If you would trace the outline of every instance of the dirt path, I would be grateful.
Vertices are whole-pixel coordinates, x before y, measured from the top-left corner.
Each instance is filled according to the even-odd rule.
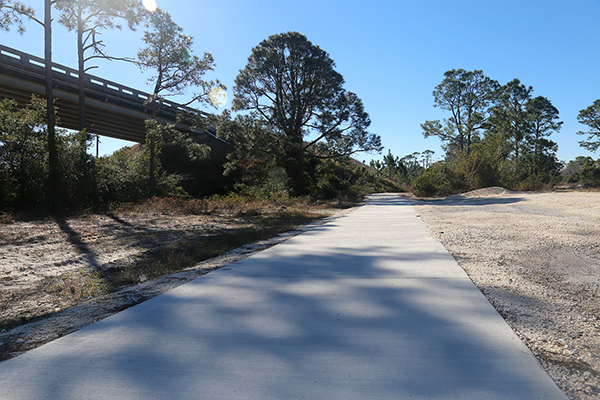
[[[431,235],[441,241],[454,256],[475,283],[542,363],[552,377],[571,399],[598,399],[600,395],[600,192],[584,192],[515,193],[499,188],[489,188],[440,200],[413,200],[416,210],[429,227]]]

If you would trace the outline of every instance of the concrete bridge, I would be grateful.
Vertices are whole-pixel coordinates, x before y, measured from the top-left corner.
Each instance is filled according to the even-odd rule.
[[[86,123],[90,133],[141,143],[145,142],[145,120],[151,118],[151,109],[145,103],[152,95],[90,74],[86,74],[85,81],[86,111]],[[33,93],[45,96],[45,61],[41,58],[4,46],[0,44],[0,98],[9,98],[17,100],[21,104],[27,103]],[[78,115],[78,71],[53,62],[52,73],[55,103],[58,108],[59,126],[68,129],[79,130]],[[198,113],[198,110],[168,101],[163,101],[163,107],[157,114],[157,121],[175,123],[179,130],[193,134],[201,143],[223,145],[224,141],[216,138],[214,130],[205,131],[193,128],[188,124],[175,122],[177,115],[182,112]],[[210,114],[199,111],[206,117]]]

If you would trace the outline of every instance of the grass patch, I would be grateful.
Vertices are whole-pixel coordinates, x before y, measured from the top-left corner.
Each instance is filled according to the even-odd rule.
[[[155,249],[151,249],[137,257],[134,263],[124,267],[109,269],[102,273],[102,278],[109,288],[114,289],[127,285],[132,285],[184,270],[206,260],[226,253],[242,246],[273,237],[281,233],[293,230],[301,225],[322,219],[326,215],[317,213],[299,210],[281,211],[264,215],[261,211],[254,209],[249,209],[236,215],[237,225],[243,225],[239,228],[231,228],[203,235],[191,240],[180,241]]]
[[[96,271],[85,271],[82,269],[48,279],[44,285],[44,291],[49,294],[53,294],[65,300],[76,301],[90,298],[102,293],[106,292],[107,286],[101,274]]]

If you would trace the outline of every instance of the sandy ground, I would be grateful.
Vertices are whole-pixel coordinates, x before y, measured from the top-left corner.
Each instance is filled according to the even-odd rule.
[[[78,304],[83,300],[94,296],[94,273],[113,268],[122,268],[133,263],[140,254],[176,241],[189,239],[195,236],[215,232],[232,224],[223,218],[216,218],[202,215],[178,216],[127,213],[127,214],[94,215],[56,220],[44,220],[0,225],[0,322],[26,320],[51,314]]]
[[[537,357],[555,381],[571,399],[600,399],[600,192],[586,192],[514,193],[501,188],[488,188],[439,200],[412,200],[417,211],[429,227],[431,235],[441,241],[470,276],[473,281]]]
[[[441,241],[523,341],[534,353],[552,377],[571,399],[599,399],[600,392],[600,192],[514,193],[501,188],[489,188],[439,200],[411,199],[419,215],[429,227],[431,235]],[[211,259],[180,273],[147,282],[142,275],[139,285],[124,287],[110,295],[95,295],[90,271],[127,265],[147,249],[225,227],[223,220],[204,216],[173,217],[130,214],[123,215],[95,215],[58,221],[19,222],[0,225],[0,322],[22,318],[41,318],[25,325],[0,331],[0,360],[17,355],[197,277],[213,269],[222,267],[301,232],[297,231]],[[69,287],[78,288],[70,293]]]
[[[182,241],[187,242],[208,235],[221,233],[227,229],[247,227],[247,221],[227,215],[170,215],[147,213],[126,212],[115,214],[82,216],[57,220],[21,221],[0,224],[0,361],[13,357],[180,285],[208,272],[227,265],[303,231],[306,227],[260,242],[245,246],[177,273],[152,280],[141,274],[137,285],[124,286],[109,294],[98,286],[102,284],[98,276],[104,271],[128,268],[137,258],[158,248]],[[349,210],[319,209],[320,215],[341,215]]]

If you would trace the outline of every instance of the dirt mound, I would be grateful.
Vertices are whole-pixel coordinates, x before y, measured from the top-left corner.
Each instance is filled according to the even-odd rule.
[[[466,193],[450,196],[446,199],[453,200],[457,200],[469,198],[473,198],[488,197],[504,195],[514,194],[515,192],[509,190],[501,187],[491,187],[474,190]]]

